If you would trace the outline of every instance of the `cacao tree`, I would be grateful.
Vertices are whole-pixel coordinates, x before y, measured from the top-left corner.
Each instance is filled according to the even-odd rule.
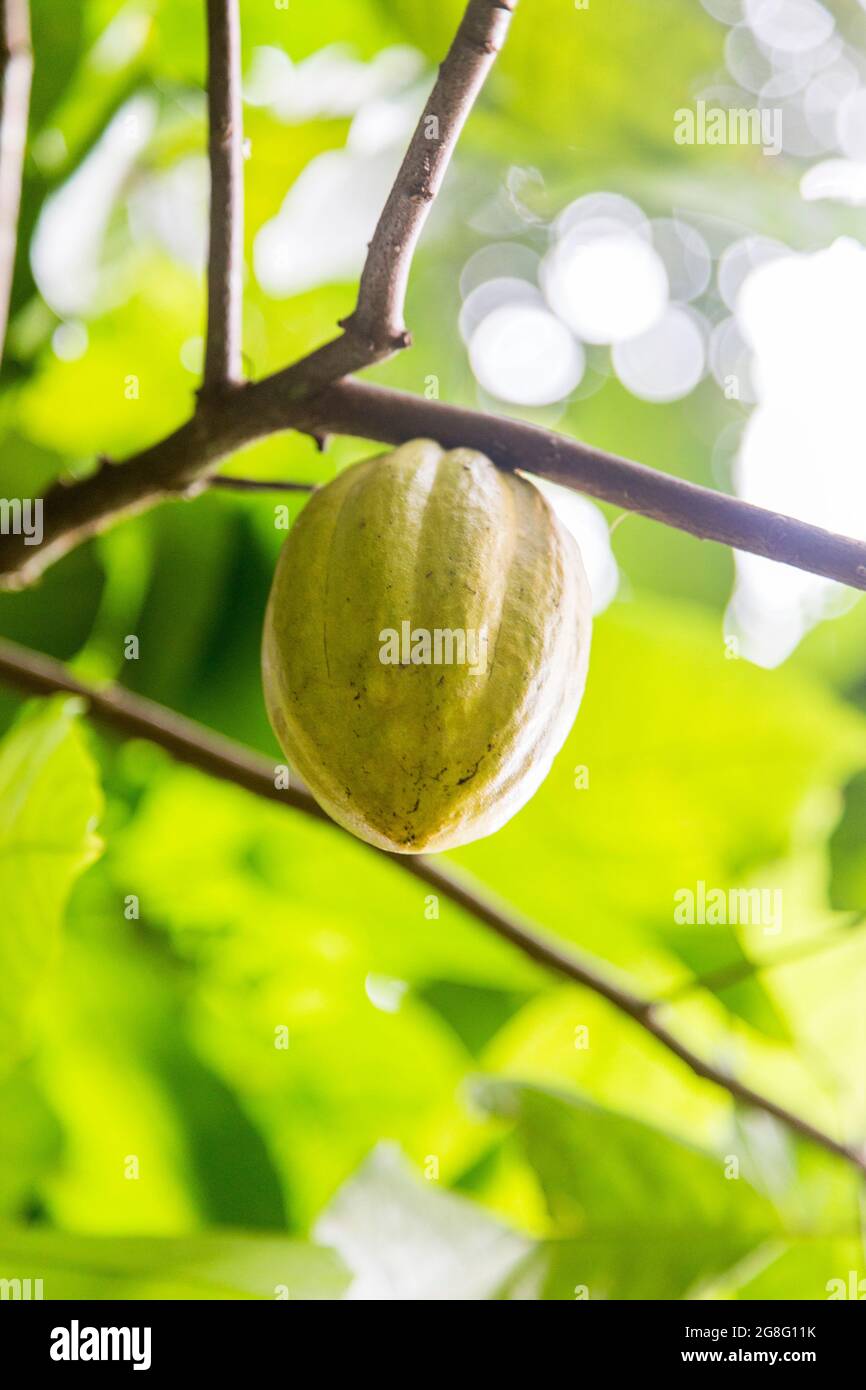
[[[866,279],[857,210],[866,16],[828,5],[563,4],[556,0],[364,0],[254,4],[251,0],[3,0],[0,126],[0,715],[0,1281],[40,1276],[48,1298],[823,1299],[863,1297],[864,813],[866,536],[857,495],[859,310]]]

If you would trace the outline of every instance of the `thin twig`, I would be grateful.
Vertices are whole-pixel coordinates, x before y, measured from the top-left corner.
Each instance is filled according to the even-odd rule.
[[[317,490],[318,484],[289,480],[252,479],[218,474],[210,477],[208,481],[210,489],[246,492],[271,492],[275,491],[298,492],[311,492]]]
[[[374,232],[360,282],[357,307],[346,323],[347,330],[370,342],[403,346],[407,337],[404,311],[410,266],[421,233],[466,120],[494,62],[505,41],[517,0],[471,0],[432,90]]]
[[[866,1151],[838,1140],[700,1057],[659,1021],[656,1006],[613,981],[589,958],[564,948],[438,859],[408,855],[395,855],[369,848],[437,891],[478,920],[539,965],[599,995],[661,1043],[698,1076],[727,1091],[738,1102],[768,1114],[795,1133],[866,1172]],[[0,680],[26,693],[46,696],[59,691],[81,696],[88,704],[91,718],[123,735],[144,738],[161,746],[176,759],[273,802],[304,812],[322,822],[333,823],[303,788],[280,789],[276,784],[274,763],[162,706],[114,686],[98,690],[74,678],[59,662],[5,640],[0,640]]]
[[[344,332],[287,369],[282,380],[289,399],[305,399],[335,381],[384,360],[411,343],[404,316],[406,291],[413,254],[464,124],[504,42],[518,0],[469,0],[464,16],[440,69],[375,229],[361,275],[356,307],[340,325]]]
[[[772,957],[757,961],[746,958],[734,962],[702,975],[695,975],[656,998],[654,1003],[659,1006],[678,1002],[702,989],[718,992],[761,974],[819,956],[850,942],[856,930],[866,924],[866,914],[857,911],[842,925],[792,945],[789,949],[776,952]]]
[[[862,590],[866,588],[866,544],[616,456],[576,440],[509,417],[499,417],[354,380],[342,381],[305,404],[288,400],[284,389],[285,371],[203,403],[194,417],[165,439],[118,465],[104,461],[95,473],[77,483],[55,483],[44,497],[43,540],[32,546],[24,535],[0,534],[0,589],[23,588],[63,555],[113,523],[172,497],[195,494],[208,486],[208,474],[222,459],[262,437],[294,427],[310,433],[334,432],[396,445],[416,437],[432,437],[445,447],[466,446],[481,450],[503,469],[521,469],[699,537],[757,554]]]
[[[0,362],[2,362],[17,249],[17,235],[33,63],[31,47],[28,0],[0,0]]]
[[[210,199],[208,273],[208,312],[203,391],[219,391],[239,383],[242,378],[241,341],[243,234],[243,175],[239,0],[207,0]]]

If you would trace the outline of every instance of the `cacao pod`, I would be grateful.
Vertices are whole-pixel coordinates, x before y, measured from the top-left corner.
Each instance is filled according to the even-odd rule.
[[[270,721],[289,762],[333,820],[379,848],[406,853],[451,848],[494,832],[524,805],[543,781],[577,714],[586,676],[591,630],[591,599],[578,547],[536,488],[516,475],[500,471],[482,454],[463,448],[446,452],[429,440],[416,440],[380,457],[357,463],[312,496],[283,544],[267,608],[263,644],[263,684]]]

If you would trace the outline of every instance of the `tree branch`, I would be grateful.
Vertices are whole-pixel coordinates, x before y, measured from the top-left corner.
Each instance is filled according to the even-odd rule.
[[[406,290],[413,254],[460,134],[489,71],[503,45],[518,0],[470,0],[420,118],[370,242],[354,311],[340,324],[344,332],[281,373],[282,386],[290,400],[305,399],[335,381],[384,360],[411,343],[404,316]]]
[[[444,896],[544,968],[599,995],[663,1045],[699,1077],[727,1091],[738,1102],[772,1116],[786,1128],[866,1172],[866,1150],[838,1140],[700,1057],[658,1019],[657,1006],[616,983],[590,959],[560,945],[439,860],[421,856],[394,855],[367,847]],[[0,680],[24,693],[45,696],[64,691],[81,697],[88,702],[90,717],[121,735],[145,738],[163,748],[174,758],[263,798],[333,824],[307,791],[301,788],[277,789],[272,762],[162,706],[114,686],[98,690],[74,678],[59,662],[5,640],[0,640]]]
[[[240,35],[238,0],[207,0],[210,197],[208,271],[208,312],[203,391],[216,392],[239,383],[242,378],[241,345],[243,241],[243,176]]]
[[[382,359],[407,340],[402,312],[412,253],[466,116],[504,37],[517,0],[471,0],[439,74],[371,242],[355,308],[339,338],[273,376],[228,392],[217,389],[238,378],[241,202],[237,0],[208,0],[212,186],[208,343],[205,385],[193,417],[169,436],[117,466],[103,459],[94,474],[76,483],[57,482],[44,497],[42,540],[31,546],[32,536],[0,534],[0,588],[17,589],[38,578],[51,563],[107,526],[170,497],[191,496],[208,486],[208,476],[222,459],[267,434],[294,428],[320,438],[337,432],[393,444],[426,435],[447,446],[477,447],[504,469],[522,469],[696,535],[866,590],[866,545],[597,450],[582,443],[514,419],[493,416],[353,381],[333,379]],[[216,487],[240,486],[217,480]]]
[[[383,359],[408,342],[402,316],[408,272],[414,249],[466,117],[504,38],[517,0],[471,0],[435,83],[373,237],[355,308],[340,336],[270,379],[280,395],[278,415],[263,383],[241,390],[240,345],[242,242],[242,166],[238,0],[207,0],[208,30],[209,148],[211,174],[210,237],[208,264],[208,322],[204,382],[193,417],[171,435],[116,467],[103,458],[95,472],[78,483],[57,482],[44,497],[44,527],[40,545],[30,545],[33,536],[0,535],[0,588],[17,589],[39,577],[48,565],[116,520],[133,515],[170,496],[191,495],[205,487],[208,471],[222,458],[264,434],[295,425],[321,440],[324,432],[309,422],[305,402],[341,376]],[[255,417],[260,405],[269,407],[270,423],[260,426]]]
[[[28,0],[0,0],[0,361],[2,363],[17,248],[17,232],[33,63],[31,50]]]
[[[578,440],[508,417],[496,416],[350,380],[323,394],[314,404],[316,425],[321,429],[327,416],[332,433],[356,433],[388,443],[400,443],[413,437],[430,436],[444,447],[469,446],[486,453],[499,468],[523,470],[696,536],[774,560],[861,589],[866,589],[866,544],[597,449]],[[263,398],[278,388],[278,377],[261,383]]]
[[[167,498],[192,495],[208,486],[208,475],[222,459],[265,435],[292,428],[320,437],[336,432],[397,444],[425,434],[447,447],[465,445],[484,451],[498,467],[528,471],[698,536],[866,590],[866,545],[590,447],[583,443],[510,418],[497,417],[373,386],[334,378],[380,360],[406,341],[402,310],[412,253],[465,118],[504,37],[516,0],[470,0],[376,229],[362,276],[357,305],[339,338],[273,376],[226,393],[217,389],[239,378],[239,294],[241,215],[238,0],[208,0],[211,101],[211,156],[212,178],[208,345],[205,387],[193,417],[172,434],[116,467],[105,459],[94,473],[78,483],[58,482],[45,494],[43,536],[36,546],[31,535],[0,535],[0,588],[17,589],[39,577],[50,564],[118,519],[135,514]]]
[[[866,544],[604,452],[582,442],[512,418],[494,416],[354,380],[339,382],[308,402],[286,399],[285,382],[293,367],[220,398],[202,401],[195,416],[171,435],[119,465],[103,461],[96,472],[80,482],[53,484],[44,498],[43,538],[39,545],[29,545],[24,535],[0,535],[0,589],[19,589],[39,577],[50,564],[105,527],[168,498],[194,494],[208,486],[208,474],[223,458],[266,435],[292,428],[312,433],[342,433],[393,444],[426,435],[446,447],[476,447],[504,469],[521,469],[695,535],[794,566],[862,590],[866,588]]]

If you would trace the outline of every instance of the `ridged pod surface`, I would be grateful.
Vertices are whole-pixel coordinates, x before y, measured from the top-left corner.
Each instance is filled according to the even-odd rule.
[[[400,853],[448,849],[494,832],[521,808],[540,785],[576,717],[586,677],[591,633],[590,594],[578,548],[536,488],[470,449],[443,450],[431,441],[417,439],[383,456],[356,464],[312,496],[286,539],[278,561],[264,624],[263,685],[272,726],[291,765],[331,817],[368,843]]]

